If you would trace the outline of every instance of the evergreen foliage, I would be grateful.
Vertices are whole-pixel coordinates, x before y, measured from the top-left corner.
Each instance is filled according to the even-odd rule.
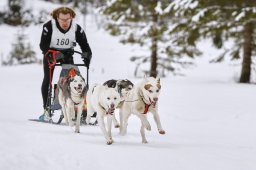
[[[15,43],[13,44],[13,48],[10,53],[9,58],[7,61],[3,61],[2,64],[3,65],[9,65],[26,64],[37,63],[38,61],[35,55],[36,55],[34,51],[33,51],[30,43],[26,42],[26,36],[23,31],[22,31],[17,34],[17,39]]]
[[[215,47],[219,49],[223,49],[223,53],[215,59],[215,62],[223,61],[225,57],[230,57],[232,60],[237,59],[242,59],[242,69],[240,79],[239,81],[247,83],[250,82],[251,68],[252,63],[250,58],[255,55],[256,50],[252,47],[255,47],[255,32],[256,6],[256,1],[252,0],[236,0],[232,1],[218,0],[213,1],[207,0],[182,0],[178,2],[172,4],[172,9],[176,11],[176,15],[181,19],[185,20],[186,27],[181,23],[177,24],[176,30],[185,30],[189,32],[189,34],[194,34],[193,31],[197,30],[199,37],[212,39],[212,42]],[[233,45],[224,47],[225,43],[229,41],[229,40],[234,41]],[[189,38],[189,43],[195,43],[199,38]]]
[[[185,37],[182,33],[178,35],[173,29],[173,25],[175,13],[171,13],[169,10],[170,0],[164,0],[160,1],[156,0],[143,0],[139,1],[129,0],[114,0],[108,1],[107,5],[101,9],[103,14],[107,17],[108,21],[106,28],[112,35],[121,37],[121,42],[124,43],[139,44],[141,48],[148,49],[149,53],[147,56],[135,56],[131,58],[131,61],[137,62],[137,68],[135,71],[135,76],[138,76],[139,67],[140,67],[145,63],[150,63],[150,68],[144,70],[144,73],[148,73],[152,76],[165,76],[168,71],[178,71],[180,66],[186,66],[191,62],[182,62],[182,58],[187,57],[194,57],[200,54],[198,50],[194,46],[194,44],[188,44]],[[191,40],[195,37],[191,36]]]

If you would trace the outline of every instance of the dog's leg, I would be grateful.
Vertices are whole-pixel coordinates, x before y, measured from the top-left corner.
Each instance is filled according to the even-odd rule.
[[[60,106],[61,104],[62,109],[61,109],[63,116],[64,114],[65,123],[68,124],[68,121],[66,111],[66,106],[64,96],[62,91],[60,87],[59,90],[58,96],[59,102]]]
[[[145,132],[145,128],[142,121],[141,122],[141,127],[140,131],[142,139],[142,143],[148,143],[147,139],[146,141]]]
[[[89,102],[88,104],[87,102],[86,108],[87,106],[86,110],[87,109],[86,123],[87,124],[89,124],[91,119],[92,114],[93,116],[94,110]]]
[[[117,120],[114,114],[112,117],[113,123],[114,121],[115,128],[119,128],[120,126],[120,125]]]
[[[119,131],[120,129],[120,134],[121,134],[123,127],[123,113],[122,109],[123,111],[122,106],[119,110],[119,114],[120,126]]]
[[[81,116],[83,108],[83,103],[85,102],[81,102],[77,107],[77,115],[76,126],[75,131],[76,133],[80,133],[80,126]]]
[[[147,115],[146,114],[142,114],[138,113],[140,114],[136,114],[140,119],[143,125],[143,127],[145,127],[149,132],[151,130],[151,126],[147,119]]]
[[[67,99],[66,108],[66,112],[69,125],[69,126],[73,127],[74,125],[74,123],[72,119],[73,118],[74,106],[73,102],[69,99]]]
[[[159,115],[157,112],[157,108],[155,109],[150,110],[151,114],[152,113],[156,124],[159,132],[161,134],[165,134],[166,133],[163,129],[161,123]]]
[[[114,118],[115,120],[114,115],[107,115],[107,119],[108,129],[108,135],[110,139],[111,141],[112,139],[112,144],[114,142],[112,136],[112,131],[111,133],[112,126],[112,122]]]
[[[128,120],[131,114],[131,113],[128,112],[123,110],[122,113],[122,120],[123,118],[122,122],[123,120],[121,131],[121,133],[119,134],[124,135],[127,133]]]
[[[97,112],[97,117],[98,123],[102,131],[108,145],[111,145],[113,141],[109,138],[108,133],[107,133],[104,121],[104,115],[105,113],[99,110]]]

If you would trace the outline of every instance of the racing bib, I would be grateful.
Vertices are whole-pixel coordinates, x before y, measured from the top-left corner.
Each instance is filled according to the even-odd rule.
[[[70,28],[68,32],[64,33],[63,33],[57,28],[56,21],[54,20],[52,20],[52,35],[51,39],[50,48],[62,49],[66,49],[74,47],[73,46],[73,42],[75,42],[76,41],[75,36],[76,29],[77,25],[76,24],[72,22],[71,28]]]

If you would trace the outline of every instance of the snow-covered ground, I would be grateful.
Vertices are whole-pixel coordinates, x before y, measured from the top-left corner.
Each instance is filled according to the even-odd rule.
[[[129,119],[128,134],[124,136],[120,136],[117,129],[113,129],[113,137],[115,142],[111,145],[106,145],[101,131],[98,126],[81,126],[81,134],[76,134],[67,126],[59,126],[28,121],[31,118],[36,118],[42,113],[41,84],[43,73],[42,65],[31,65],[7,67],[0,67],[1,78],[0,101],[0,170],[7,170],[62,170],[69,169],[82,170],[89,169],[98,170],[107,169],[138,170],[142,169],[153,170],[157,169],[164,170],[170,169],[175,170],[252,170],[256,169],[256,130],[256,118],[255,109],[256,89],[255,85],[237,84],[235,80],[239,73],[239,68],[232,67],[227,64],[208,64],[207,60],[215,54],[208,43],[203,43],[206,52],[203,58],[198,60],[196,68],[185,71],[186,76],[182,77],[169,76],[169,78],[161,79],[162,87],[159,104],[159,110],[163,128],[167,133],[163,135],[158,134],[155,124],[150,113],[148,116],[152,126],[152,131],[146,133],[149,143],[142,144],[139,130],[140,123],[137,117],[133,116]],[[132,47],[120,45],[117,39],[110,37],[106,32],[97,30],[92,18],[88,16],[86,31],[93,53],[93,59],[90,71],[90,84],[100,83],[113,78],[129,78],[135,83],[140,80],[132,77],[133,65],[128,59],[132,54]],[[14,40],[15,28],[0,25],[0,31],[2,48],[0,53],[5,56],[11,48],[10,43]],[[31,26],[26,30],[40,59],[39,43],[41,31],[41,26]],[[55,73],[58,77],[59,71],[57,67]]]

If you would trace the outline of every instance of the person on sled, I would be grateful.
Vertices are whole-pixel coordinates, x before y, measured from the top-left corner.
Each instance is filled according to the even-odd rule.
[[[73,58],[74,50],[73,52],[74,43],[78,43],[81,49],[82,53],[82,57],[84,62],[87,67],[89,67],[90,61],[92,56],[92,52],[87,40],[86,34],[80,25],[76,24],[73,20],[77,14],[70,8],[66,7],[61,7],[56,9],[51,13],[52,19],[44,24],[43,27],[40,44],[40,48],[44,56],[43,58],[43,62],[44,76],[41,88],[41,93],[42,93],[44,113],[38,118],[41,120],[49,120],[49,113],[47,109],[47,105],[48,89],[50,81],[50,73],[49,75],[50,70],[48,62],[45,56],[48,50],[61,49],[57,57],[57,59],[59,55],[62,58],[59,62],[63,64],[74,64]],[[52,71],[51,75],[53,75],[54,68]]]

